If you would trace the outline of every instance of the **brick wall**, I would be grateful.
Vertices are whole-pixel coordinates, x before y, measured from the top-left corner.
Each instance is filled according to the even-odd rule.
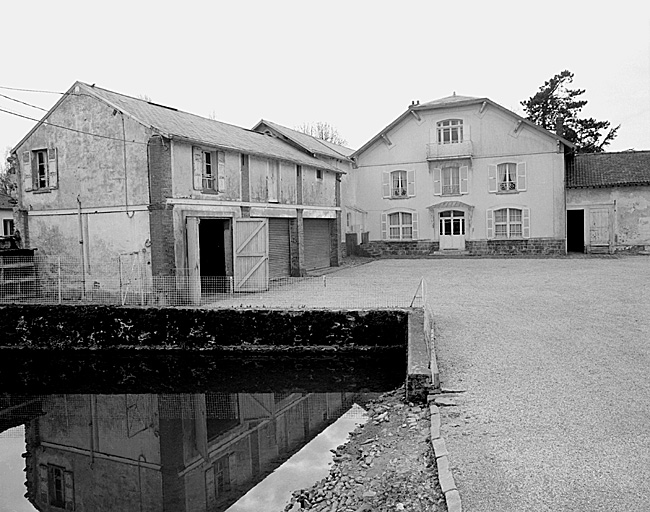
[[[172,206],[166,204],[166,199],[172,197],[171,154],[169,141],[159,136],[154,136],[149,141],[148,149],[149,153],[149,173],[150,203],[149,207],[150,217],[151,240],[152,270],[153,275],[172,275],[175,268],[173,218]]]

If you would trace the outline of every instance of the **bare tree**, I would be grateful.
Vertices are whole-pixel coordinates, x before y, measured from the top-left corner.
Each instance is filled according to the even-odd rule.
[[[347,144],[347,141],[338,133],[337,129],[327,122],[318,121],[314,123],[304,123],[297,127],[296,130],[322,140],[343,146]]]

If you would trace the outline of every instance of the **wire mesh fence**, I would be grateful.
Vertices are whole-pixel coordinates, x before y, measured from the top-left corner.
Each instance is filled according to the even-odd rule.
[[[270,279],[265,272],[252,275],[230,276],[196,276],[188,269],[176,269],[173,275],[152,275],[148,264],[132,259],[127,266],[123,260],[103,263],[90,269],[74,259],[48,256],[18,257],[0,256],[0,303],[133,305],[154,307],[175,306],[222,308],[240,307],[272,309],[279,308],[388,308],[421,307],[425,302],[424,281],[415,286],[414,281],[391,280],[383,276],[358,278],[328,275]]]

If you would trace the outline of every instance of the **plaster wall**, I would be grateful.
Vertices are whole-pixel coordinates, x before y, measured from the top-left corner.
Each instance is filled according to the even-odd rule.
[[[479,111],[480,105],[470,107],[420,112],[420,121],[411,114],[387,133],[391,146],[380,139],[358,157],[358,169],[354,170],[355,191],[359,208],[368,212],[367,223],[371,240],[379,240],[381,236],[381,213],[396,211],[417,212],[419,219],[419,240],[438,240],[437,221],[429,207],[448,201],[459,201],[471,206],[466,240],[486,239],[486,210],[507,207],[530,209],[530,238],[564,238],[564,161],[562,153],[558,153],[556,141],[523,124],[515,134],[516,118],[489,105],[481,115]],[[472,158],[427,161],[427,144],[435,142],[436,123],[445,119],[462,119],[464,128],[469,127],[472,146]],[[526,162],[527,190],[514,193],[498,194],[488,192],[488,166],[507,162]],[[434,195],[432,168],[448,165],[453,161],[458,165],[469,165],[468,194],[445,196]],[[396,170],[415,171],[415,197],[384,199],[382,191],[383,172]]]
[[[142,205],[148,203],[147,150],[148,130],[130,118],[119,113],[114,114],[113,108],[91,96],[70,94],[46,118],[50,124],[71,127],[73,131],[46,124],[39,126],[16,150],[16,156],[19,163],[19,188],[20,208],[32,211],[78,208],[77,197],[87,207],[111,207],[123,205]],[[58,188],[25,192],[25,165],[23,161],[23,152],[47,148],[57,148]],[[89,135],[80,132],[96,134],[104,137]]]
[[[572,209],[589,208],[590,206],[611,205],[614,212],[613,224],[615,245],[617,250],[623,250],[638,246],[650,246],[650,186],[632,186],[630,187],[615,187],[599,188],[567,189],[567,208]]]

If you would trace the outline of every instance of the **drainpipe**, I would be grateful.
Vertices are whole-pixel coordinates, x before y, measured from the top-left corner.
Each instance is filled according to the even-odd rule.
[[[81,265],[82,279],[82,283],[81,298],[84,299],[85,297],[85,270],[84,243],[83,228],[82,209],[80,195],[77,196],[78,208],[79,237],[80,251]]]

